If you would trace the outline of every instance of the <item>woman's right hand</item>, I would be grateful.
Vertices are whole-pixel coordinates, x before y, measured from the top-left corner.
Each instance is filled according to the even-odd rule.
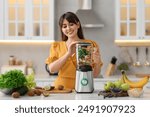
[[[76,42],[72,42],[68,47],[68,54],[69,56],[73,56],[75,54],[76,50],[76,44],[80,41],[74,41]]]

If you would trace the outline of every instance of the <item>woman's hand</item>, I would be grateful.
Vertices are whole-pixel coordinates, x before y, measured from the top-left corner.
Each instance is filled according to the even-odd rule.
[[[73,56],[75,54],[76,50],[76,44],[80,41],[74,41],[76,42],[72,42],[68,47],[68,54],[69,56]]]
[[[93,50],[92,57],[94,66],[96,64],[98,64],[100,63],[100,54],[98,48],[94,47]]]
[[[93,65],[92,63],[93,71],[93,75],[94,77],[98,77],[99,74],[101,69],[100,64],[101,64],[101,60],[100,53],[98,48],[93,48],[92,58],[93,60]]]

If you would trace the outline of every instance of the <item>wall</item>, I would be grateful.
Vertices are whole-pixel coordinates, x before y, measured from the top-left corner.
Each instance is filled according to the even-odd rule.
[[[4,44],[6,45],[1,45],[0,48],[0,66],[5,65],[3,64],[8,64],[9,57],[10,55],[14,55],[16,58],[21,60],[25,62],[31,60],[33,61],[34,66],[36,73],[41,74],[47,74],[47,72],[45,70],[45,63],[44,63],[46,58],[49,54],[49,47],[51,46],[47,45],[29,45],[25,44],[27,45],[20,44],[22,45],[14,44],[16,45]]]
[[[105,27],[103,28],[83,29],[84,30],[84,34],[86,38],[95,40],[100,46],[101,53],[104,64],[102,68],[102,72],[100,73],[104,74],[109,63],[112,57],[112,56],[116,56],[118,59],[117,63],[118,65],[122,61],[119,56],[120,56],[121,48],[116,46],[114,43],[115,35],[115,5],[114,0],[93,0],[93,9],[100,19],[103,24],[104,22]],[[0,48],[0,66],[7,63],[8,61],[9,55],[14,55],[20,59],[24,60],[25,61],[29,60],[33,60],[34,66],[37,74],[47,74],[45,70],[45,66],[44,62],[46,58],[49,54],[49,45],[1,45]],[[70,11],[75,12],[78,8],[78,0],[55,0],[56,4],[55,13],[55,38],[56,40],[60,40],[60,34],[58,24],[58,20],[61,15],[65,12]],[[131,65],[130,69],[130,73],[147,73],[149,72],[149,68],[143,66],[138,68],[134,67]],[[144,47],[140,47],[140,61],[143,63],[145,59]],[[126,49],[130,50],[129,51],[134,61],[135,61],[135,47],[131,47]],[[115,73],[120,74],[120,71]]]

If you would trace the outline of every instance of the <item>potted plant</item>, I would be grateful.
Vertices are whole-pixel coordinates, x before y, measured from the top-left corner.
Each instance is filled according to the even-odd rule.
[[[0,88],[1,92],[2,92],[6,94],[11,95],[14,91],[19,90],[23,87],[24,93],[26,93],[28,89],[26,86],[26,82],[27,82],[25,75],[23,74],[21,70],[11,70],[1,75],[0,76]]]

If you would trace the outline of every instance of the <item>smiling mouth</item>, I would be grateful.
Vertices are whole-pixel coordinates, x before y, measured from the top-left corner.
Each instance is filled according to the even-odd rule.
[[[73,32],[74,31],[71,31],[67,32],[67,34],[72,34]]]

